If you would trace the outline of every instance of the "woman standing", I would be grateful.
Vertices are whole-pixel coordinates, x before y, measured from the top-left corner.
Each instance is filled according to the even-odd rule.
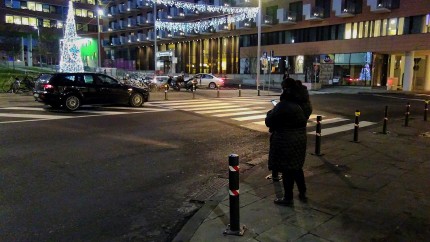
[[[280,102],[271,110],[267,114],[265,121],[266,125],[272,132],[270,144],[269,157],[269,169],[281,172],[283,176],[284,196],[282,199],[275,199],[274,204],[288,206],[293,204],[293,192],[294,182],[296,183],[299,191],[299,199],[304,202],[307,202],[306,191],[306,187],[304,178],[303,167],[305,161],[307,140],[306,127],[307,121],[312,111],[308,96],[306,97],[307,91],[292,78],[287,78],[281,83],[283,92],[280,97]]]

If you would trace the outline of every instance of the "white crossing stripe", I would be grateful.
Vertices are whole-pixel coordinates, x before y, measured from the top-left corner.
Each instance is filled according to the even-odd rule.
[[[220,117],[229,117],[234,116],[247,115],[251,114],[262,113],[261,111],[256,110],[251,110],[253,111],[236,112],[230,113],[226,113],[213,115],[211,116]]]
[[[235,112],[233,111],[238,111],[253,110],[249,108],[232,108],[230,109],[221,109],[205,111],[198,111],[195,113],[203,114],[220,113],[228,112],[232,111]],[[259,107],[254,107],[254,109],[255,109]]]
[[[252,120],[265,118],[266,116],[266,114],[261,114],[263,115],[256,115],[244,117],[238,118],[233,118],[233,120],[242,121]]]
[[[182,110],[189,111],[198,111],[211,110],[223,108],[232,108],[238,106],[236,105],[227,104],[225,105],[213,107],[212,106],[210,107],[205,107],[189,108],[185,108]]]
[[[41,107],[3,107],[5,108],[0,108],[0,109],[7,110],[20,110],[35,111],[44,111],[45,109]]]
[[[330,119],[324,119],[320,122],[323,124],[328,124],[333,123],[345,121],[350,119],[340,118],[332,118]],[[316,125],[317,121],[315,120],[311,120],[313,121],[308,121],[307,126],[311,126]]]
[[[43,115],[29,114],[25,114],[7,113],[0,113],[0,117],[4,117],[19,118],[24,118],[43,119],[59,119],[74,118],[74,116],[70,116],[52,115]]]
[[[354,129],[354,123],[350,123],[350,124],[343,125],[335,127],[322,129],[321,131],[321,135],[323,136],[332,134],[345,131]],[[369,126],[375,124],[374,122],[362,121],[359,124],[360,127],[364,127]],[[308,134],[315,134],[315,131],[311,131],[313,132],[308,132]]]

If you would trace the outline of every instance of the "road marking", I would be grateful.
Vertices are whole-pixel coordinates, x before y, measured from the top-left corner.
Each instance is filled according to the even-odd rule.
[[[199,111],[195,113],[203,114],[220,113],[228,112],[233,111],[238,111],[253,110],[250,108],[233,108],[229,109],[221,109],[205,111]]]
[[[325,119],[321,120],[321,123],[324,124],[329,124],[339,122],[346,121],[350,119],[340,118],[332,118],[330,119]],[[315,120],[310,120],[309,122],[308,120],[307,126],[314,125],[316,125],[317,121]]]
[[[260,111],[256,110],[253,110],[249,111],[240,112],[226,113],[213,115],[211,116],[220,117],[229,117],[234,116],[247,115],[251,114],[262,113],[261,109]]]
[[[223,106],[209,107],[205,107],[189,108],[183,108],[183,110],[188,111],[197,111],[212,110],[222,108],[232,108],[237,106],[235,105],[221,105]]]
[[[17,118],[24,118],[43,119],[48,119],[46,120],[55,119],[61,119],[74,118],[74,116],[70,116],[52,115],[43,115],[29,114],[25,114],[7,113],[0,113],[0,117]]]
[[[350,124],[343,125],[329,128],[323,128],[321,131],[321,135],[324,136],[336,133],[354,129],[354,123],[350,123]],[[372,125],[377,123],[365,121],[361,121],[359,124],[360,127],[364,127]],[[315,131],[311,131],[313,132],[308,132],[308,134],[315,134]]]
[[[262,114],[264,115],[257,115],[249,116],[238,118],[233,118],[233,120],[240,121],[245,121],[250,120],[261,119],[266,117],[266,114]]]

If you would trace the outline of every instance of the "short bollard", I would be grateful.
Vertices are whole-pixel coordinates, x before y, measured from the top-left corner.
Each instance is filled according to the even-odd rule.
[[[220,87],[221,86],[217,85],[217,98],[221,97],[220,96],[220,89],[219,91]]]
[[[324,154],[321,154],[321,126],[322,116],[317,116],[316,134],[315,152],[313,155],[321,156]]]
[[[258,96],[260,96],[260,89],[258,89]]]
[[[192,90],[193,97],[191,98],[195,99],[195,95],[196,87],[194,83]]]
[[[387,129],[388,113],[388,106],[385,106],[384,120],[383,123],[383,129],[382,133],[385,134],[387,134]]]
[[[404,127],[405,126],[406,127],[408,127],[409,120],[410,110],[410,103],[408,102],[406,106],[405,119]]]
[[[241,97],[241,84],[239,84],[239,97]]]
[[[353,142],[358,142],[358,137],[359,121],[360,111],[358,110],[356,110],[355,115],[354,131],[354,135]]]
[[[236,154],[230,154],[229,157],[229,190],[230,220],[230,224],[228,224],[226,229],[223,233],[226,235],[234,235],[243,236],[246,229],[246,225],[240,226],[239,199],[239,156]]]
[[[168,100],[167,93],[167,89],[168,91],[167,87],[169,86],[165,85],[165,92],[164,90],[165,95],[164,100]]]
[[[425,101],[424,116],[424,121],[427,121],[427,117],[428,107],[429,100],[427,100]]]

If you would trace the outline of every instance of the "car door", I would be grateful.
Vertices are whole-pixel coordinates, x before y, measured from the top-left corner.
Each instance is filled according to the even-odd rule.
[[[97,79],[101,80],[102,90],[102,92],[105,98],[105,103],[124,103],[128,102],[129,96],[128,87],[125,85],[120,84],[117,80],[113,78],[106,75],[100,74],[96,76],[99,78]]]
[[[104,99],[103,95],[100,90],[101,86],[96,84],[96,79],[94,75],[89,73],[87,73],[79,75],[79,80],[81,92],[85,100],[85,103],[91,104],[98,103],[103,103]]]
[[[211,75],[205,74],[201,74],[201,84],[199,85],[206,87],[208,87],[209,83],[213,82],[213,77]]]

